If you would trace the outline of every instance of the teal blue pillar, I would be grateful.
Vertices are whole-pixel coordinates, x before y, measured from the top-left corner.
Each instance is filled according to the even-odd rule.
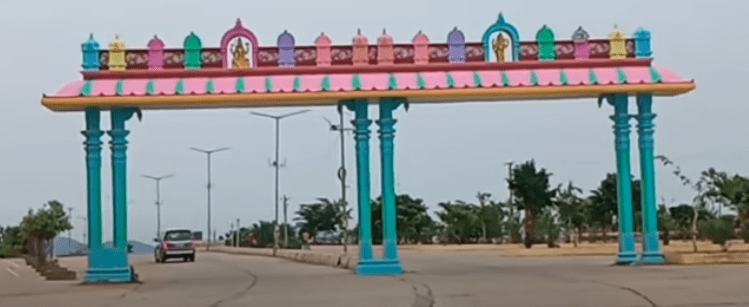
[[[85,110],[86,126],[86,130],[82,132],[86,139],[84,143],[86,152],[87,188],[87,216],[88,244],[89,248],[88,259],[88,269],[85,278],[86,281],[92,282],[106,276],[108,272],[105,268],[97,265],[104,262],[96,257],[102,257],[102,218],[101,195],[101,154],[102,144],[101,137],[103,133],[100,128],[100,110],[96,108],[90,108]]]
[[[393,117],[393,112],[399,105],[407,103],[405,99],[394,99],[381,99],[379,103],[380,119],[376,122],[380,127],[381,177],[382,201],[383,236],[384,258],[380,266],[380,275],[399,275],[403,273],[403,269],[398,254],[397,217],[396,197],[395,193],[394,172],[394,141],[395,131],[394,126],[396,121]]]
[[[355,128],[354,135],[356,146],[357,182],[359,227],[359,244],[360,250],[359,263],[357,267],[357,273],[360,275],[367,275],[370,270],[371,266],[375,265],[373,258],[372,236],[371,205],[370,195],[369,148],[370,132],[369,127],[373,121],[368,119],[368,104],[366,100],[342,102],[346,108],[355,113],[355,118],[352,122]]]
[[[665,263],[665,258],[662,252],[659,239],[658,218],[658,210],[656,200],[656,185],[654,155],[654,125],[653,120],[656,116],[652,112],[652,94],[637,94],[638,116],[638,132],[641,169],[642,196],[643,240],[643,254],[641,262],[648,264],[661,264]]]
[[[113,222],[114,238],[112,247],[103,248],[95,258],[99,261],[96,266],[105,268],[106,274],[102,274],[92,281],[105,282],[134,282],[135,274],[129,263],[127,245],[128,247],[127,224],[128,219],[127,200],[127,142],[126,138],[129,132],[126,128],[125,124],[134,114],[140,112],[136,109],[114,109],[110,111],[112,129],[108,132],[110,136],[112,172],[113,204]]]
[[[628,109],[628,96],[625,94],[618,94],[609,97],[609,102],[614,106],[615,112],[612,118],[615,122],[614,127],[617,170],[618,217],[619,223],[619,254],[616,262],[619,264],[628,264],[638,261],[635,244],[635,238],[633,230],[633,222],[632,189],[631,184],[632,182],[630,160],[630,129]]]

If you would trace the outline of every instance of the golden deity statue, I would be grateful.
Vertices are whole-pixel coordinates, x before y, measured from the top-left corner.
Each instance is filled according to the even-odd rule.
[[[248,58],[249,48],[249,44],[243,45],[241,39],[238,40],[234,47],[232,51],[233,58],[232,63],[232,67],[238,69],[250,68],[250,62]]]
[[[505,56],[505,51],[508,46],[509,48],[509,39],[505,38],[500,32],[495,39],[493,41],[493,49],[495,53],[498,64],[506,61]]]

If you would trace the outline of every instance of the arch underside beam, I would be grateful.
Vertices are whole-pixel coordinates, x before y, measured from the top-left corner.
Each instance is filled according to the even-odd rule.
[[[335,92],[311,92],[232,94],[180,95],[159,96],[69,97],[46,97],[41,101],[44,106],[54,111],[82,111],[89,106],[104,109],[127,107],[146,109],[187,109],[261,107],[311,106],[337,105],[340,100],[365,99],[375,102],[382,98],[395,97],[404,98],[414,103],[494,102],[516,100],[535,100],[596,98],[602,95],[613,94],[622,94],[635,95],[639,93],[650,93],[655,96],[677,96],[695,90],[696,86],[692,81],[683,83],[657,84],[634,84],[569,86],[537,86],[478,88],[454,88],[427,90],[402,90]]]

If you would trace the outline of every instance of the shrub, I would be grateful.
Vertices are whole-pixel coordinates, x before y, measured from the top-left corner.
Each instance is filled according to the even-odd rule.
[[[744,240],[745,243],[749,243],[749,223],[745,223],[741,228],[739,236]]]
[[[700,230],[705,237],[715,244],[718,244],[725,247],[725,243],[734,236],[734,225],[733,221],[728,220],[724,219],[714,219],[710,220],[699,221],[698,225]]]

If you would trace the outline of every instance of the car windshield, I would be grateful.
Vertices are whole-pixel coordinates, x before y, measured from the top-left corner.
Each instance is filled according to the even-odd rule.
[[[192,236],[191,232],[187,231],[179,231],[175,232],[167,232],[164,238],[168,241],[176,241],[189,240],[193,237]]]

